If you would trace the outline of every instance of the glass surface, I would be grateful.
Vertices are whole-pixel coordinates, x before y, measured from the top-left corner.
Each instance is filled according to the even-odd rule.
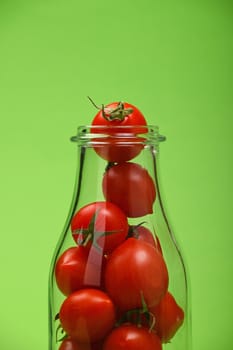
[[[151,349],[191,350],[191,333],[189,291],[186,270],[181,251],[171,230],[163,208],[163,204],[159,189],[158,176],[159,143],[166,138],[160,135],[156,126],[116,127],[97,127],[83,126],[78,128],[78,134],[70,139],[77,143],[78,153],[76,181],[73,198],[64,229],[59,240],[52,260],[49,281],[49,350],[113,349],[123,332],[146,331],[144,335],[144,348],[151,345]],[[118,349],[128,349],[126,339],[124,345]]]

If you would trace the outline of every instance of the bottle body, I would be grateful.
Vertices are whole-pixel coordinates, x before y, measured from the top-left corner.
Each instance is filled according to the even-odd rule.
[[[78,144],[78,165],[73,200],[67,220],[52,260],[49,281],[49,350],[109,349],[127,349],[127,334],[146,331],[142,337],[147,348],[157,350],[191,350],[189,290],[186,271],[183,259],[167,220],[160,195],[157,172],[158,154],[158,144],[161,140],[156,128],[149,127],[134,136],[128,129],[114,131],[86,128],[79,128],[78,136],[74,139]]]

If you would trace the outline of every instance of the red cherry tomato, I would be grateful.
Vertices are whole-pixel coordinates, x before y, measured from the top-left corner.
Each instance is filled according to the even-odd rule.
[[[81,343],[93,343],[98,341],[105,337],[110,332],[114,325],[115,321],[115,309],[113,303],[107,294],[100,290],[96,289],[82,289],[75,292],[66,298],[61,307],[59,314],[61,325],[64,331],[72,338]]]
[[[157,335],[145,328],[141,327],[140,328],[134,325],[128,324],[127,325],[123,325],[116,328],[109,334],[104,343],[103,350],[158,350],[162,350],[162,346],[160,340]]]
[[[147,125],[145,118],[139,109],[135,106],[129,103],[125,102],[126,103],[120,102],[113,102],[103,107],[96,115],[93,119],[92,124],[94,126],[105,126],[109,127],[113,126],[113,129],[107,128],[113,133],[122,133],[122,126],[132,126],[132,128],[127,128],[127,132],[135,134],[142,133],[146,132],[144,127],[138,127]],[[107,130],[103,128],[102,130]]]
[[[181,307],[177,303],[171,292],[167,292],[158,305],[154,306],[155,307],[150,308],[150,312],[155,316],[156,323],[155,324],[155,330],[158,335],[164,344],[165,343],[169,342],[183,323],[184,319],[184,312]]]
[[[137,135],[147,133],[146,121],[145,118],[138,108],[128,103],[114,102],[101,108],[94,118],[92,122],[91,132],[96,135],[100,133],[106,136],[105,137],[101,136],[100,138],[96,137],[92,140],[96,153],[104,159],[110,162],[114,162],[118,163],[131,160],[139,154],[143,148],[143,144],[144,138]]]
[[[146,169],[137,163],[126,162],[114,165],[107,170],[104,175],[102,184],[104,196],[105,196],[106,200],[113,203],[122,209],[125,213],[127,217],[140,217],[153,212],[153,205],[156,195],[155,185],[153,180]]]
[[[103,253],[108,253],[115,249],[118,245],[124,241],[128,233],[128,225],[127,218],[123,211],[114,204],[107,202],[94,202],[87,205],[78,210],[78,211],[74,216],[71,222],[71,229],[73,237],[77,244],[82,244],[89,240],[89,247],[92,241],[95,247],[99,248],[103,250]]]
[[[104,267],[104,261],[107,259],[93,248],[88,249],[82,246],[68,248],[59,258],[55,266],[55,275],[57,284],[59,288],[64,295],[68,295],[77,290],[82,288],[89,287],[101,287],[102,281],[102,271]]]
[[[125,311],[136,308],[141,308],[143,305],[143,299],[148,307],[158,304],[167,290],[168,284],[168,273],[165,262],[159,251],[149,244],[140,240],[133,238],[129,238],[114,250],[107,260],[105,271],[105,287],[107,292],[119,310]]]

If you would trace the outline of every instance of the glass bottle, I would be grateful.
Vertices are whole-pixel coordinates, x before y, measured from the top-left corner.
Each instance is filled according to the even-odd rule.
[[[80,126],[76,135],[70,139],[76,143],[78,148],[77,171],[73,198],[66,222],[52,259],[49,278],[49,350],[104,350],[127,349],[126,333],[135,332],[144,332],[144,350],[191,350],[191,333],[189,287],[185,265],[180,249],[168,223],[159,189],[158,174],[158,165],[159,143],[166,139],[159,134],[157,126],[138,126],[133,128],[128,126]],[[121,336],[125,339],[122,344],[117,344]]]

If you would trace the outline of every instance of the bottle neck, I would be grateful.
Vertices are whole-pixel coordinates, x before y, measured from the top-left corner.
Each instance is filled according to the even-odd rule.
[[[99,125],[97,126],[82,126],[78,127],[77,131],[77,135],[71,137],[71,141],[76,143],[81,146],[94,147],[94,148],[109,147],[122,147],[122,150],[126,151],[127,146],[133,148],[133,147],[138,148],[151,145],[158,151],[159,143],[165,141],[165,137],[159,134],[159,130],[157,126],[148,125],[146,126],[118,126],[120,125],[112,126],[103,126]]]

